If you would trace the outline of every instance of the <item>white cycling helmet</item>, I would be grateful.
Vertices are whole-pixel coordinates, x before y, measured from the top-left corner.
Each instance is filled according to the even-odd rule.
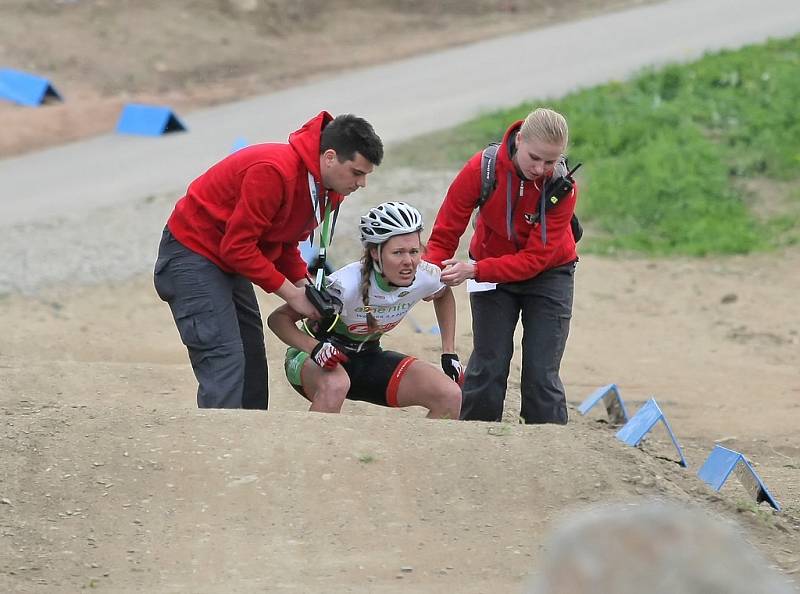
[[[362,242],[366,244],[382,244],[392,237],[420,231],[424,228],[421,215],[417,209],[410,205],[402,202],[386,202],[370,209],[367,215],[361,217],[359,226]]]

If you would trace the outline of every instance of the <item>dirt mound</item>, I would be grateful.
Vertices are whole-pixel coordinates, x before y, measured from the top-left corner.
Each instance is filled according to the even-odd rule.
[[[615,380],[632,410],[656,394],[684,448],[691,468],[679,468],[671,444],[658,428],[639,450],[622,445],[596,411],[587,419],[574,413],[568,427],[526,427],[515,424],[519,403],[519,353],[513,360],[505,424],[427,422],[419,410],[397,411],[348,402],[342,416],[311,415],[281,375],[283,347],[268,335],[272,411],[197,411],[193,400],[196,385],[166,305],[156,299],[148,273],[168,202],[149,198],[141,204],[90,213],[82,223],[59,221],[7,233],[2,245],[12,283],[0,277],[0,542],[0,591],[208,591],[488,592],[516,590],[536,564],[546,531],[568,513],[589,503],[658,497],[697,505],[742,525],[749,539],[782,570],[799,575],[800,498],[796,358],[800,321],[796,307],[800,253],[713,260],[614,260],[583,257],[577,279],[575,315],[563,371],[572,406],[599,385]],[[565,0],[561,2],[465,0],[355,3],[300,0],[59,1],[6,0],[0,11],[0,65],[42,72],[68,100],[39,110],[0,104],[0,156],[110,130],[124,100],[167,102],[180,111],[283,87],[297,81],[640,1]],[[715,496],[694,475],[716,440],[746,452],[785,510],[780,516],[751,502],[734,480]],[[430,307],[412,313],[421,333],[404,323],[386,339],[387,346],[437,361],[439,348]],[[415,176],[375,189],[422,203],[448,180]],[[466,359],[471,344],[467,296],[459,290],[459,351]],[[353,247],[337,238],[337,257],[351,256]],[[277,299],[260,294],[262,312],[277,306]],[[351,213],[371,199],[366,191],[357,195]],[[343,221],[339,238],[351,233]],[[63,283],[44,290],[46,280]]]
[[[567,428],[429,421],[397,415],[366,416],[188,410],[173,396],[138,404],[110,401],[104,406],[24,401],[4,402],[16,411],[0,425],[5,445],[2,571],[0,585],[4,591],[36,591],[43,585],[62,592],[100,586],[112,591],[217,591],[244,590],[390,592],[398,591],[437,592],[445,588],[460,592],[513,591],[529,573],[551,522],[575,509],[597,501],[628,501],[647,496],[704,503],[716,513],[735,517],[736,512],[677,465],[620,444],[603,426],[579,420]],[[751,537],[790,547],[789,527],[750,522]]]
[[[741,317],[757,332],[781,332],[790,339],[795,321],[781,317],[782,301],[795,293],[788,283],[763,293],[762,260],[737,258],[720,263],[696,261],[616,261],[583,258],[575,324],[563,370],[572,407],[602,382],[618,381],[629,408],[636,410],[650,394],[658,398],[682,444],[691,468],[682,469],[664,430],[657,426],[640,449],[622,445],[597,409],[584,419],[572,409],[568,427],[525,427],[514,423],[519,406],[519,355],[513,360],[505,424],[427,421],[421,409],[391,410],[348,401],[342,416],[313,415],[281,375],[283,347],[271,335],[267,337],[271,379],[271,413],[195,410],[195,382],[166,307],[154,294],[149,276],[105,286],[52,289],[35,297],[12,295],[0,299],[0,395],[0,438],[5,445],[0,480],[0,554],[0,588],[4,591],[73,591],[83,586],[107,586],[110,591],[227,591],[231,583],[243,590],[330,591],[514,591],[534,567],[551,525],[585,504],[656,497],[700,505],[743,526],[748,539],[785,571],[797,572],[800,528],[796,399],[790,378],[795,369],[783,343],[746,344],[728,337],[725,320]],[[747,454],[785,510],[778,515],[752,502],[733,478],[717,496],[694,476],[716,439]],[[436,362],[439,338],[406,323],[386,338],[387,346]],[[459,351],[466,357],[470,343],[467,299],[459,290]],[[421,306],[412,315],[423,330],[433,326],[433,308]],[[799,255],[790,255],[769,273],[788,279]],[[770,392],[769,408],[751,397],[757,389]],[[261,294],[262,311],[272,310],[278,299]],[[751,373],[741,360],[771,371],[768,376]],[[740,298],[733,305],[720,300],[735,289]]]

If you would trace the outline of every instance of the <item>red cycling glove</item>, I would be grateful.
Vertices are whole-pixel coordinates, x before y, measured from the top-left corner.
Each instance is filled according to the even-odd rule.
[[[324,341],[317,344],[310,354],[311,357],[316,364],[325,369],[333,369],[340,364],[348,361],[348,357],[328,341]]]

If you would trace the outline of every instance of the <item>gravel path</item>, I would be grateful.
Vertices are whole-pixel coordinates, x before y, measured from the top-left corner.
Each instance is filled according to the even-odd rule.
[[[19,293],[33,295],[52,285],[83,285],[122,280],[150,271],[154,262],[161,231],[178,196],[167,194],[143,198],[129,203],[95,209],[82,216],[55,217],[35,222],[0,227],[0,252],[2,259],[0,270],[0,294]],[[341,264],[358,257],[360,248],[356,238],[358,217],[366,208],[385,200],[405,200],[421,209],[428,229],[433,223],[436,210],[455,172],[419,172],[409,169],[396,168],[377,171],[369,180],[369,187],[350,196],[346,202],[339,220],[331,255],[334,265]]]
[[[334,113],[356,112],[370,120],[386,143],[397,142],[434,130],[450,127],[488,110],[513,106],[535,97],[559,97],[573,90],[627,77],[647,66],[697,58],[705,52],[765,41],[769,37],[794,35],[800,28],[797,0],[672,0],[494,39],[348,73],[244,101],[193,112],[183,118],[190,132],[154,139],[111,134],[0,162],[0,219],[12,223],[39,220],[45,213],[64,214],[134,201],[144,196],[179,190],[205,165],[210,165],[226,153],[238,136],[254,139],[280,139],[323,107]],[[530,61],[512,57],[534,56]]]

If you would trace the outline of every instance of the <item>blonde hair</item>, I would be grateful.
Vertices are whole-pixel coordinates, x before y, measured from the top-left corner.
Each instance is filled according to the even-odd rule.
[[[566,148],[569,138],[568,124],[563,115],[548,108],[537,108],[528,115],[521,126],[520,133],[523,139],[527,141],[537,140],[556,145],[560,145]]]
[[[361,279],[360,288],[363,304],[367,311],[366,316],[368,331],[372,333],[379,330],[379,325],[377,321],[371,313],[369,307],[369,292],[371,279],[371,275],[373,270],[373,260],[370,249],[370,245],[366,245],[361,260]],[[377,249],[380,250],[382,246],[378,244]]]

